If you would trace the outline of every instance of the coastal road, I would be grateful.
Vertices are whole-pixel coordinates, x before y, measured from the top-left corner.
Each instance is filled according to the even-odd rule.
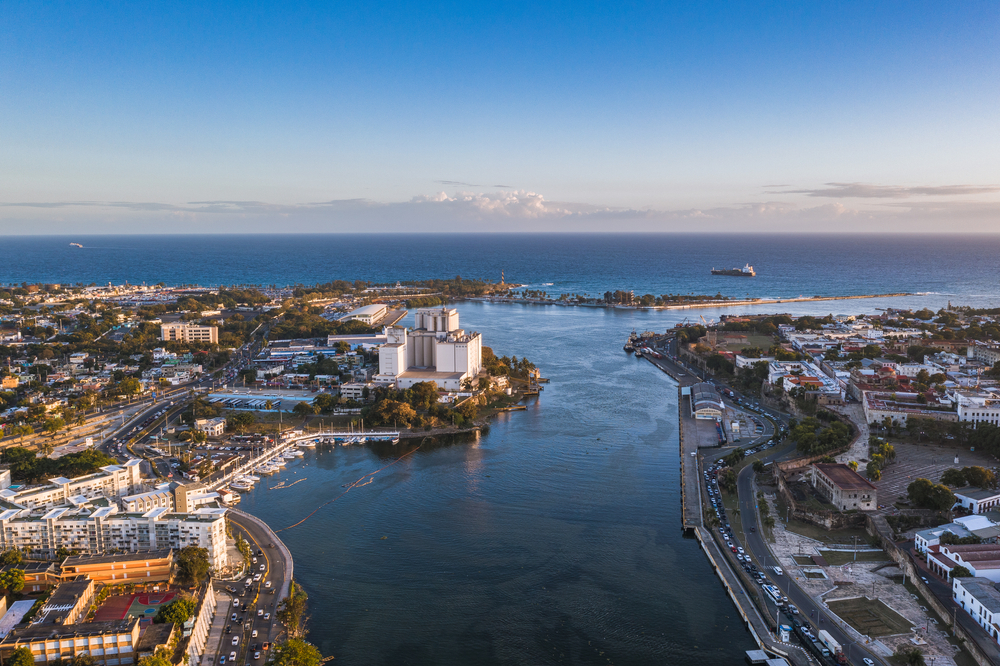
[[[223,636],[223,649],[236,650],[243,664],[263,663],[268,657],[267,652],[261,650],[261,660],[255,662],[253,646],[265,643],[274,643],[284,631],[284,627],[277,621],[276,613],[287,566],[280,549],[276,547],[269,533],[255,522],[230,511],[228,515],[235,535],[242,535],[249,543],[258,563],[250,565],[251,571],[243,580],[234,584],[241,606],[238,617],[244,618],[242,626],[232,623],[232,635],[240,635],[239,647],[232,647],[230,633]],[[261,579],[246,586],[245,579],[251,578],[256,574],[261,574]],[[253,638],[253,631],[257,631],[257,636]]]
[[[783,565],[773,556],[762,535],[756,508],[757,500],[754,490],[752,467],[748,465],[742,469],[737,478],[738,494],[741,520],[746,541],[745,546],[772,580],[800,611],[800,618],[812,624],[814,634],[824,628],[842,645],[849,660],[860,663],[861,658],[870,658],[876,663],[885,663],[882,658],[867,649],[865,645],[856,641],[834,621],[830,618],[829,614],[800,587],[786,571],[784,575],[777,576],[768,567]],[[791,446],[782,448],[766,458],[766,462],[773,462],[790,452]]]

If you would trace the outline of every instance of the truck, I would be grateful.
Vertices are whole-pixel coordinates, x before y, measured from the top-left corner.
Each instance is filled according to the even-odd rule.
[[[831,656],[836,664],[847,664],[847,661],[840,644],[825,630],[820,630],[818,633],[818,639],[829,651]]]

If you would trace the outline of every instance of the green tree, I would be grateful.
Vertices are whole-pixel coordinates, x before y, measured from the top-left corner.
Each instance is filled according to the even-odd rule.
[[[299,638],[292,638],[274,649],[273,662],[274,666],[319,666],[322,659],[321,653],[315,646]]]
[[[240,411],[231,415],[229,419],[229,424],[239,432],[242,433],[256,422],[256,418],[252,411]]]
[[[277,611],[277,618],[284,623],[290,637],[300,637],[303,633],[303,624],[308,596],[304,590],[293,580],[290,584],[289,595],[285,600],[282,608]]]
[[[118,394],[132,397],[138,394],[141,390],[141,384],[139,380],[133,377],[126,377],[117,383],[116,390]]]
[[[23,556],[20,550],[15,549],[11,549],[3,552],[0,556],[0,564],[7,566],[16,566],[22,563],[23,559]]]
[[[9,569],[0,574],[0,586],[8,591],[8,593],[15,594],[23,590],[25,584],[24,571],[20,569]]]
[[[954,487],[961,487],[966,485],[966,477],[962,470],[955,468],[951,468],[946,470],[941,476],[940,483]]]
[[[313,415],[316,413],[316,408],[312,405],[306,402],[298,402],[293,409],[293,413],[297,416],[302,417]]]
[[[415,410],[407,403],[387,399],[381,401],[371,408],[368,413],[368,418],[376,425],[390,425],[409,426],[412,421],[416,419],[417,415]]]
[[[337,401],[335,397],[328,393],[321,393],[316,395],[313,401],[313,405],[323,413],[329,414],[329,413],[333,412],[337,405]]]
[[[191,546],[187,546],[179,551],[176,557],[177,575],[179,580],[183,581],[189,584],[197,584],[206,578],[209,572],[210,568],[207,549]]]
[[[966,578],[973,577],[973,575],[969,569],[961,565],[957,565],[949,574],[950,578]]]
[[[140,658],[137,666],[172,666],[171,661],[162,654],[157,653],[153,655]]]
[[[721,487],[728,492],[735,492],[737,486],[736,473],[730,466],[718,473],[718,480],[720,487]]]
[[[918,478],[907,487],[907,493],[910,500],[918,507],[943,511],[951,508],[955,503],[955,496],[949,488],[941,484],[936,484],[924,478]]]
[[[161,607],[157,613],[155,618],[155,622],[164,623],[182,624],[195,614],[197,609],[197,605],[194,599],[188,598],[179,598]]]
[[[765,465],[762,460],[758,459],[753,462],[752,466],[754,473],[762,473],[765,469]]]
[[[422,411],[426,411],[438,402],[439,394],[436,382],[431,381],[429,382],[418,382],[405,392],[408,401],[415,410]]]
[[[26,647],[19,647],[13,651],[6,661],[6,666],[35,666],[34,658],[30,649]]]
[[[975,486],[981,488],[987,488],[991,489],[996,488],[997,480],[993,472],[980,466],[966,467],[962,470],[967,483],[971,486]]]

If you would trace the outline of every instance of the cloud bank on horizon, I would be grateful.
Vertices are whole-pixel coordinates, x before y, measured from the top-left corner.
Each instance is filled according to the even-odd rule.
[[[202,200],[175,204],[159,202],[114,201],[0,202],[0,231],[12,234],[96,233],[164,233],[387,232],[585,232],[601,231],[642,232],[788,232],[849,233],[891,231],[924,232],[1000,232],[1000,201],[953,200],[953,196],[1000,193],[999,187],[962,185],[911,187],[872,185],[860,183],[827,183],[823,188],[784,191],[809,197],[852,199],[907,199],[918,194],[935,200],[881,202],[875,205],[851,205],[841,202],[805,206],[791,201],[770,200],[714,207],[674,209],[634,208],[548,200],[539,193],[523,190],[487,192],[464,191],[416,196],[405,202],[381,202],[360,198],[289,204],[238,200]]]

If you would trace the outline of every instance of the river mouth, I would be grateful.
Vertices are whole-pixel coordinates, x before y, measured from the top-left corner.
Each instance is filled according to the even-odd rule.
[[[462,323],[481,332],[498,353],[526,355],[552,380],[524,411],[498,414],[487,433],[478,437],[464,433],[412,442],[316,447],[244,496],[241,508],[266,520],[293,553],[296,578],[309,593],[309,639],[340,663],[377,664],[738,664],[753,642],[696,541],[683,536],[680,517],[676,384],[650,365],[620,351],[630,329],[646,324],[588,309],[545,310],[483,304],[461,304]]]

